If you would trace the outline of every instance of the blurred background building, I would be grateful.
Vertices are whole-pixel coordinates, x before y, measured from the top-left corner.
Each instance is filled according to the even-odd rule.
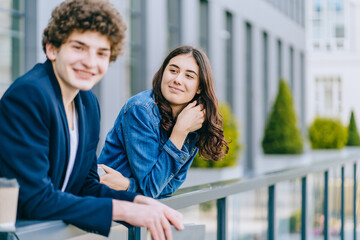
[[[309,22],[307,30],[308,66],[307,78],[308,88],[307,108],[308,112],[307,117],[308,123],[316,117],[329,117],[341,119],[344,124],[348,124],[351,111],[354,110],[356,116],[360,117],[360,96],[359,92],[360,86],[359,78],[360,74],[360,0],[310,0],[307,8]]]
[[[99,99],[102,115],[100,148],[103,143],[106,133],[111,127],[121,107],[129,97],[143,90],[151,88],[152,77],[161,64],[168,51],[178,45],[187,44],[202,48],[207,52],[213,67],[215,78],[216,93],[220,101],[228,102],[235,114],[239,119],[243,150],[241,165],[251,172],[256,166],[256,159],[262,156],[261,142],[267,117],[277,93],[279,79],[284,78],[292,90],[298,123],[304,135],[306,128],[306,104],[312,110],[312,104],[306,89],[306,55],[305,0],[145,0],[112,0],[128,24],[126,51],[110,68],[104,79],[94,90]],[[0,0],[0,97],[15,78],[31,69],[34,64],[46,60],[41,45],[41,36],[53,9],[62,0]],[[351,44],[351,39],[346,35],[351,29],[338,27],[335,36],[342,36],[341,41],[333,35],[320,35],[316,46],[315,39],[311,45],[315,48],[333,51],[341,47],[343,51],[360,48]],[[318,89],[329,79],[333,87],[333,97],[337,99],[339,84],[344,84],[344,74],[335,72],[320,74],[313,69],[310,77],[319,82]],[[322,6],[317,11],[317,5],[311,5],[312,11],[319,19],[327,8]],[[350,5],[341,4],[341,10],[350,9]],[[337,18],[332,20],[334,25],[341,20]],[[343,23],[351,20],[343,18]]]

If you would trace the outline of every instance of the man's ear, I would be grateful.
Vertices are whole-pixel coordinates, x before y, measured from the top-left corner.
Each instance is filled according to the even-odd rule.
[[[58,51],[58,50],[55,46],[50,43],[46,43],[46,55],[47,57],[50,61],[54,61],[56,58]]]

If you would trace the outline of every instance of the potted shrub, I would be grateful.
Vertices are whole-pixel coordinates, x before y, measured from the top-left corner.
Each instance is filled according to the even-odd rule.
[[[231,167],[236,166],[240,151],[239,137],[239,133],[237,119],[233,114],[229,106],[225,103],[221,103],[219,106],[219,110],[223,118],[223,125],[224,135],[229,144],[229,150],[227,155],[221,160],[216,162],[202,159],[199,155],[196,156],[191,167],[196,168],[218,168]]]
[[[302,153],[303,149],[303,144],[302,139],[299,128],[297,127],[295,109],[294,111],[293,103],[292,94],[290,90],[285,81],[282,78],[279,83],[279,87],[278,94],[275,101],[267,123],[265,129],[264,137],[262,143],[262,147],[265,154],[297,154]]]
[[[220,181],[240,177],[240,172],[237,166],[240,153],[241,149],[239,142],[240,137],[238,123],[236,118],[233,114],[229,106],[225,103],[221,103],[219,106],[219,110],[223,118],[223,127],[225,139],[229,142],[229,150],[227,155],[221,160],[217,162],[201,159],[198,154],[194,160],[185,182],[181,187],[185,187],[207,183]]]
[[[347,134],[346,129],[340,121],[335,119],[321,118],[316,118],[312,124],[309,129],[309,136],[311,144],[312,149],[340,149],[344,147],[346,143],[347,139]]]
[[[350,122],[348,127],[348,131],[347,146],[360,146],[360,137],[358,132],[356,123],[355,118],[353,110],[351,113]]]

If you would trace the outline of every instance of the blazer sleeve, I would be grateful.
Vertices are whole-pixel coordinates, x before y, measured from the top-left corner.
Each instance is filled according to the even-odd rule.
[[[0,101],[0,142],[1,146],[0,155],[0,176],[8,178],[16,178],[20,184],[18,210],[18,216],[28,219],[47,220],[63,220],[87,231],[96,233],[107,236],[110,230],[112,219],[112,198],[98,198],[90,196],[82,197],[55,189],[51,179],[48,175],[49,170],[51,167],[49,156],[49,137],[52,133],[52,129],[59,119],[54,119],[54,101],[44,90],[33,84],[24,84],[19,86],[10,88]],[[59,148],[67,149],[59,144]]]

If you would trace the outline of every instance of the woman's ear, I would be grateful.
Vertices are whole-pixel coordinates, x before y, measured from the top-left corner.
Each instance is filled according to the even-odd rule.
[[[201,88],[199,88],[196,93],[196,94],[200,94],[201,92]]]
[[[58,50],[55,46],[50,43],[46,43],[46,55],[47,57],[50,61],[54,61],[56,58],[58,51]]]

